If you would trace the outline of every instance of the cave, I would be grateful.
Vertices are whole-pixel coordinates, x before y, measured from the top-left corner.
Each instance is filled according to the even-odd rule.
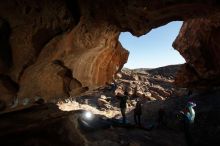
[[[196,138],[199,145],[219,145],[218,138],[220,134],[219,125],[219,105],[220,61],[219,57],[220,53],[219,41],[220,25],[219,21],[220,3],[216,0],[157,0],[153,1],[143,0],[95,0],[91,1],[87,0],[46,0],[42,1],[34,0],[1,0],[0,5],[0,99],[0,131],[1,143],[7,145],[50,145],[135,145],[135,142],[129,144],[122,142],[112,142],[102,136],[102,131],[93,135],[88,132],[81,132],[77,126],[77,117],[81,111],[70,112],[58,110],[56,103],[60,100],[64,100],[73,97],[80,96],[112,82],[127,61],[129,53],[121,44],[118,40],[121,32],[129,32],[135,36],[145,35],[152,30],[173,21],[184,21],[179,33],[173,43],[173,47],[183,56],[186,62],[181,66],[176,74],[174,83],[176,87],[193,90],[201,94],[196,100],[201,108],[198,112],[199,123],[194,132]],[[146,144],[159,145],[156,141],[149,140]],[[99,141],[92,141],[97,138],[103,138]],[[120,128],[115,130],[120,132]]]

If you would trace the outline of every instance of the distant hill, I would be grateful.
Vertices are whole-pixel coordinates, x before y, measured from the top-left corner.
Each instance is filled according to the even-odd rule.
[[[182,64],[177,64],[179,65],[170,65],[162,67],[156,68],[139,68],[135,69],[123,68],[122,71],[130,71],[134,73],[141,74],[146,74],[157,75],[161,76],[174,78],[174,77],[176,73],[179,69],[181,65]]]

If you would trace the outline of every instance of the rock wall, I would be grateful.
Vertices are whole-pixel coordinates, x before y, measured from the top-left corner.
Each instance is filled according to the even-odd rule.
[[[218,14],[211,16],[203,18],[191,19],[186,21],[183,25],[180,32],[173,45],[181,54],[185,59],[187,63],[183,66],[176,78],[176,84],[181,86],[198,87],[207,87],[218,86],[220,79],[220,59],[219,61],[220,50],[219,43],[220,25],[219,12]]]
[[[112,80],[112,75],[122,68],[122,65],[127,61],[128,53],[121,45],[118,41],[119,31],[117,27],[110,25],[106,22],[101,23],[86,17],[81,16],[78,4],[77,2],[56,0],[56,1],[46,0],[48,1],[18,1],[14,0],[9,2],[5,1],[1,1],[0,20],[0,40],[1,46],[0,69],[0,90],[0,100],[4,108],[15,103],[15,98],[18,98],[18,105],[27,101],[32,103],[36,100],[40,98],[51,101],[53,99],[76,95],[104,84]],[[10,89],[9,85],[15,85],[16,91]]]
[[[214,43],[210,50],[212,55],[217,55],[218,50],[215,43],[218,37],[217,25],[211,25],[218,22],[218,18],[219,4],[216,0],[201,0],[190,1],[184,0],[180,1],[168,0],[157,0],[153,1],[143,0],[113,0],[109,1],[97,0],[94,1],[86,0],[73,1],[69,0],[47,0],[43,1],[33,0],[9,0],[11,1],[2,0],[0,4],[0,102],[3,108],[16,104],[24,104],[31,103],[40,98],[50,101],[57,98],[77,95],[88,90],[102,85],[112,80],[112,76],[122,68],[123,64],[127,62],[128,53],[117,40],[121,31],[128,31],[137,36],[145,34],[152,29],[163,25],[171,21],[178,20],[186,21],[181,32],[185,29],[190,30],[189,26],[195,23],[201,24],[201,30],[204,25],[210,26],[209,31],[212,39],[205,44],[208,45],[208,42]],[[188,57],[186,66],[192,66],[192,64],[198,64],[193,67],[200,76],[208,79],[215,73],[214,80],[220,75],[216,72],[219,65],[219,61],[216,56],[211,62],[215,67],[207,68],[204,62],[209,57],[199,55],[202,49],[197,49],[189,55],[181,51],[184,45],[181,45],[183,40],[176,41],[176,47],[184,57]],[[203,35],[197,35],[200,28],[195,31],[188,31],[188,33],[202,42],[201,37],[208,38]],[[210,19],[216,20],[210,23],[205,23],[197,19]],[[186,78],[193,71],[186,70],[181,77]],[[184,83],[186,80],[177,79],[180,85],[190,85]],[[192,46],[191,48],[186,45],[188,51],[199,46]],[[201,45],[204,49],[208,46]],[[204,73],[208,70],[209,74]]]
[[[128,56],[128,52],[121,47],[120,43],[117,42],[118,33],[116,29],[106,24],[92,24],[86,23],[86,20],[81,20],[79,24],[75,27],[69,32],[55,38],[45,46],[40,54],[36,63],[30,67],[26,69],[26,70],[23,76],[25,77],[21,79],[21,87],[19,93],[19,97],[32,97],[35,95],[51,98],[56,98],[66,96],[71,96],[96,87],[104,84],[112,79],[112,75],[119,70],[126,61]],[[91,29],[91,32],[85,32]],[[97,28],[94,26],[98,26]],[[39,68],[41,71],[39,72]]]

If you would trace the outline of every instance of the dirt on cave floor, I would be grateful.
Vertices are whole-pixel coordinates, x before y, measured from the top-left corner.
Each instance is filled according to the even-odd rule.
[[[132,110],[127,114],[129,125],[113,125],[105,127],[100,127],[103,125],[103,121],[107,121],[112,118],[105,117],[103,112],[102,120],[98,120],[92,123],[89,130],[87,126],[80,126],[78,119],[79,119],[79,113],[83,110],[78,109],[73,111],[68,111],[68,112],[60,110],[53,104],[43,104],[19,111],[14,112],[1,115],[0,128],[1,129],[0,136],[2,140],[2,144],[7,145],[22,145],[26,146],[37,145],[35,146],[46,145],[56,146],[63,145],[75,145],[79,146],[83,145],[96,146],[143,146],[147,145],[152,146],[169,146],[173,145],[178,146],[186,146],[185,141],[183,133],[176,127],[171,127],[172,123],[169,123],[167,127],[157,127],[155,119],[152,117],[145,117],[149,119],[143,119],[142,123],[143,127],[141,128],[133,125],[133,115]],[[158,102],[154,102],[154,104],[150,104],[143,110],[150,110],[147,114],[151,114],[156,117],[152,112],[156,110],[151,108],[156,108],[163,103]],[[155,123],[153,129],[147,127]],[[83,109],[92,111],[93,107]],[[147,116],[144,113],[143,117]],[[99,117],[101,115],[95,115]],[[83,108],[84,105],[80,106]]]
[[[144,104],[143,109],[143,115],[142,124],[144,128],[141,128],[133,126],[133,114],[132,110],[126,114],[131,125],[126,126],[120,125],[116,125],[100,128],[103,120],[106,121],[112,116],[106,117],[103,112],[100,120],[93,122],[92,126],[94,126],[93,130],[88,130],[84,127],[80,126],[79,120],[79,116],[82,110],[68,111],[61,111],[62,108],[52,104],[37,105],[28,109],[26,109],[1,115],[0,128],[0,136],[2,144],[7,145],[16,145],[29,146],[33,145],[37,146],[44,145],[50,145],[54,146],[65,145],[72,145],[107,146],[147,146],[145,145],[154,146],[185,146],[186,144],[184,135],[180,128],[179,121],[176,115],[185,105],[188,100],[193,100],[197,105],[195,109],[196,113],[196,117],[195,124],[192,130],[196,144],[194,145],[211,145],[215,146],[219,145],[218,138],[220,134],[219,115],[219,109],[220,102],[219,98],[220,92],[218,88],[218,90],[207,93],[196,95],[190,99],[183,97],[174,97],[161,101],[158,100]],[[158,127],[157,125],[158,111],[161,107],[165,108],[167,125]],[[70,107],[70,103],[63,103],[62,106]],[[87,105],[91,109],[84,109],[89,110],[95,108]],[[81,108],[85,105],[81,104]]]
[[[143,108],[142,119],[142,127],[134,126],[133,113],[134,106],[129,102],[126,115],[127,117],[127,122],[130,126],[113,126],[109,128],[100,130],[95,130],[91,132],[85,132],[86,138],[90,141],[96,141],[92,145],[110,145],[133,146],[143,146],[147,145],[154,146],[187,146],[185,136],[181,128],[181,124],[180,120],[177,115],[178,115],[179,111],[183,109],[188,101],[193,101],[198,105],[195,107],[196,115],[195,123],[191,129],[191,134],[195,137],[194,140],[195,146],[200,145],[205,146],[211,144],[215,146],[219,144],[216,137],[220,136],[220,126],[218,122],[219,120],[220,110],[219,104],[220,100],[218,98],[220,94],[218,88],[193,94],[189,97],[186,96],[187,92],[182,96],[172,96],[163,100],[155,100],[151,101],[142,99]],[[98,101],[103,93],[94,92],[73,101],[69,99],[62,103],[58,103],[59,109],[66,111],[69,111],[79,109],[83,109],[87,111],[90,111],[95,114],[99,114],[113,120],[117,119],[121,120],[121,115],[119,107],[119,99],[113,97],[110,103],[110,107],[106,106],[106,109],[100,108]],[[162,108],[166,112],[165,121],[167,125],[158,126],[158,111]],[[109,95],[108,93],[105,94]]]
[[[122,126],[124,125],[116,126],[112,126],[109,128],[95,131],[87,133],[84,133],[89,141],[97,141],[96,145],[108,145],[141,146],[149,145],[156,146],[169,146],[173,145],[178,146],[186,146],[185,139],[183,132],[180,129],[180,124],[178,127],[178,121],[177,117],[175,117],[179,109],[180,110],[184,107],[184,103],[187,99],[184,97],[173,97],[166,100],[167,101],[161,100],[150,101],[148,100],[142,100],[143,111],[142,120],[142,127],[134,126],[133,113],[134,106],[132,104],[128,104],[127,113],[126,112],[128,126]],[[121,115],[119,105],[119,99],[113,97],[110,107],[104,109],[99,107],[97,100],[101,97],[97,95],[105,94],[109,95],[109,93],[99,93],[95,92],[88,95],[71,100],[71,98],[58,103],[59,110],[68,111],[77,110],[81,109],[92,112],[93,114],[97,114],[102,115],[110,119],[119,119],[121,122]],[[157,123],[158,115],[158,111],[162,108],[166,109],[167,115],[167,125],[165,126],[159,127]],[[174,119],[174,121],[170,121],[168,118]],[[180,102],[184,101],[183,103]],[[174,108],[174,110],[171,109]]]
[[[97,141],[97,145],[108,145],[141,146],[149,145],[156,146],[169,146],[173,145],[178,146],[186,146],[185,138],[183,133],[178,125],[178,119],[174,119],[175,121],[171,121],[167,118],[167,126],[163,126],[159,127],[157,123],[158,116],[158,112],[161,107],[169,107],[169,105],[173,106],[180,98],[171,99],[167,102],[162,101],[146,102],[143,105],[142,125],[142,127],[134,126],[133,111],[134,107],[129,107],[126,114],[127,118],[127,122],[130,126],[122,126],[124,125],[117,126],[113,126],[109,128],[90,132],[85,134],[89,141]],[[121,122],[121,116],[120,109],[116,107],[112,109],[108,109],[101,111],[91,105],[84,104],[80,104],[74,101],[72,102],[62,103],[58,105],[61,110],[68,111],[80,109],[85,109],[83,110],[89,111],[95,114],[99,114],[105,116],[110,119],[119,119]],[[173,112],[172,109],[167,109],[167,113],[168,117],[175,118],[177,111],[177,106]],[[173,126],[171,125],[176,124]]]

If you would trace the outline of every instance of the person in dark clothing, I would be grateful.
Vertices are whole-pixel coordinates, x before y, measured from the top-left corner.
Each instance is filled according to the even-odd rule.
[[[141,120],[142,110],[142,106],[141,102],[139,98],[137,98],[137,100],[135,101],[137,101],[134,111],[134,120],[135,124],[141,126]]]
[[[127,98],[128,94],[127,91],[125,91],[123,96],[120,97],[120,107],[123,121],[123,124],[127,123],[126,122],[126,113],[125,115],[126,111],[126,105],[128,97]]]
[[[190,131],[191,124],[190,123],[186,115],[184,115],[183,118],[183,129],[186,140],[188,146],[193,146],[192,137]]]
[[[160,108],[158,112],[158,126],[166,126],[166,120],[165,122],[166,112],[164,108]]]
[[[196,104],[192,102],[188,102],[186,107],[183,111],[179,112],[182,114],[183,130],[185,135],[186,141],[188,146],[193,146],[193,139],[192,135],[190,131],[193,123],[194,123],[195,116],[195,112],[193,108],[194,106],[195,108]]]
[[[116,85],[117,84],[113,82],[112,84],[111,82],[111,90],[114,91],[115,91],[117,87]]]

